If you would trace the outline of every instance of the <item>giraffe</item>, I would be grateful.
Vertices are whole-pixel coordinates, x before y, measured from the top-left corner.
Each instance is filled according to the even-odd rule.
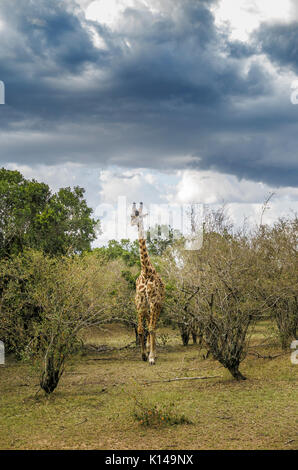
[[[163,302],[165,289],[162,279],[153,266],[150,261],[146,245],[144,228],[143,223],[143,219],[148,214],[143,214],[143,203],[140,203],[138,211],[134,202],[131,217],[131,225],[138,227],[138,233],[141,268],[141,272],[136,282],[136,291],[135,302],[138,314],[138,333],[140,341],[142,359],[145,361],[149,360],[150,365],[155,365],[156,349],[156,327],[162,306]],[[144,330],[144,320],[146,320],[148,328],[148,334],[146,347],[145,349]]]

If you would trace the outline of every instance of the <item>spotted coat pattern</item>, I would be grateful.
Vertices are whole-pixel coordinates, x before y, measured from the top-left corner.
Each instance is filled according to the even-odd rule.
[[[143,342],[144,328],[144,319],[146,322],[148,327],[149,335],[147,346],[147,351],[149,354],[149,362],[154,365],[155,357],[155,332],[158,320],[163,303],[165,290],[163,282],[160,276],[152,265],[150,261],[146,246],[146,243],[144,239],[139,239],[140,256],[141,264],[141,272],[136,282],[136,291],[135,302],[138,313],[138,332],[141,339],[142,356],[144,360],[147,360],[147,354],[146,354]]]

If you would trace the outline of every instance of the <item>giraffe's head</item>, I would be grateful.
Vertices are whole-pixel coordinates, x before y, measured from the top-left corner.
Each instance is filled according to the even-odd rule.
[[[134,226],[138,226],[139,229],[142,225],[143,227],[143,218],[147,216],[147,214],[143,214],[143,204],[141,201],[140,204],[139,209],[136,208],[136,203],[133,203],[131,217],[131,225]]]

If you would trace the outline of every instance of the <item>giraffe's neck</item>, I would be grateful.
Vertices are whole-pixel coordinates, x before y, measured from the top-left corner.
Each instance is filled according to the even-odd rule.
[[[146,245],[146,241],[145,232],[143,224],[143,219],[141,219],[138,225],[138,230],[139,250],[140,254],[141,268],[142,272],[146,275],[151,271],[151,264],[148,253]]]
[[[144,273],[147,274],[151,268],[151,265],[147,249],[146,244],[146,242],[144,238],[139,238],[139,248],[140,254],[141,268]]]

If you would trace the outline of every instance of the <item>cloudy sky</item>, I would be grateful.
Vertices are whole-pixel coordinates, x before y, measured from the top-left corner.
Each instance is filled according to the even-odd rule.
[[[231,216],[239,223],[246,215],[251,221],[258,220],[263,200],[272,192],[276,193],[266,217],[268,222],[298,209],[298,167],[297,148],[298,126],[298,52],[298,2],[293,0],[143,0],[0,0],[0,79],[6,86],[6,104],[0,106],[0,164],[9,169],[18,169],[27,177],[46,182],[55,190],[63,186],[85,186],[88,201],[98,216],[102,214],[102,204],[116,204],[119,196],[126,196],[129,203],[133,200],[142,200],[147,204],[183,204],[191,202],[213,205],[226,203]],[[110,237],[107,223],[105,232],[98,244]]]

